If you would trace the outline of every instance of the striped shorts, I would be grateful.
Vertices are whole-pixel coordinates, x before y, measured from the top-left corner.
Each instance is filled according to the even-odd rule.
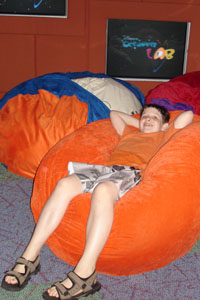
[[[92,193],[97,185],[103,182],[110,181],[114,182],[116,186],[118,191],[118,195],[119,199],[128,191],[139,183],[141,179],[140,170],[130,166],[125,166],[115,165],[109,166],[89,164],[85,163],[73,162],[69,162],[68,167],[68,174],[70,175],[75,173],[80,180],[83,186],[83,193]]]

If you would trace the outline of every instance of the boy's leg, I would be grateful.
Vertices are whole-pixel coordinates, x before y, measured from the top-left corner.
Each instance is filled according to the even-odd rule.
[[[89,277],[94,271],[96,266],[96,262],[107,240],[112,226],[113,220],[114,203],[118,198],[118,192],[116,187],[114,183],[110,181],[99,184],[95,189],[92,196],[91,207],[87,225],[86,245],[82,256],[80,260],[74,270],[76,274],[83,278]],[[48,290],[49,296],[59,297],[54,286]],[[68,278],[62,282],[68,289],[72,286],[72,282]]]
[[[22,256],[28,260],[34,261],[38,255],[42,247],[46,241],[59,224],[62,219],[69,204],[72,198],[81,193],[82,193],[82,185],[78,177],[74,174],[60,180],[57,184],[54,190],[45,205],[41,213],[38,221],[30,241]],[[14,284],[16,283],[16,278],[12,276],[6,276],[6,282]],[[17,265],[15,269],[18,272],[24,273],[24,265]]]
[[[114,211],[114,203],[118,198],[118,192],[116,186],[113,182],[109,181],[100,184],[97,186],[93,193],[90,212],[87,224],[87,228],[86,243],[83,255],[81,259],[76,267],[76,271],[85,269],[85,271],[89,274],[85,274],[86,276],[91,274],[95,268],[97,259],[105,244],[109,236],[113,221]]]

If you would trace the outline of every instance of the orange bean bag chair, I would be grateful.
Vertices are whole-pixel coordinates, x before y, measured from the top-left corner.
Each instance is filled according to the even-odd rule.
[[[66,73],[51,73],[30,79],[18,85],[9,91],[0,101],[0,162],[4,164],[10,171],[22,176],[33,179],[37,169],[43,157],[49,150],[53,146],[64,137],[84,125],[97,120],[108,118],[110,109],[122,111],[130,114],[139,112],[145,100],[143,95],[138,88],[127,82],[99,73],[95,74],[90,72],[70,72]]]
[[[200,116],[195,116],[195,121],[183,129],[174,134],[170,139],[157,153],[148,164],[141,182],[122,197],[115,205],[115,214],[113,226],[108,240],[98,260],[96,271],[112,275],[131,275],[156,269],[164,266],[187,253],[197,241],[200,235],[200,120]],[[119,138],[108,119],[104,119],[85,126],[63,139],[55,146],[49,152],[42,161],[36,175],[31,202],[32,211],[36,222],[45,203],[59,179],[67,175],[67,167],[68,161],[78,161],[90,163],[101,164],[106,161],[117,143]],[[73,199],[61,223],[47,242],[47,246],[59,257],[74,266],[82,255],[85,241],[85,229],[90,207],[91,194],[81,194]],[[172,119],[180,112],[171,112]]]

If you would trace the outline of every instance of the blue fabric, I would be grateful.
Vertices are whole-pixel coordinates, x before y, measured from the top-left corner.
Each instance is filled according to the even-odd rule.
[[[79,100],[86,103],[88,106],[88,118],[87,123],[89,123],[101,119],[109,118],[110,109],[100,100],[95,96],[71,80],[72,79],[86,77],[100,77],[98,78],[110,77],[102,73],[97,74],[86,71],[87,72],[80,72],[70,73],[72,72],[64,73],[52,73],[48,74],[35,78],[31,79],[20,84],[11,90],[4,96],[0,102],[0,108],[1,110],[8,100],[20,94],[24,95],[29,94],[33,95],[37,94],[39,89],[47,90],[49,92],[59,97],[64,96],[69,96],[76,95]],[[118,79],[114,79],[121,83],[133,92],[140,101],[142,105],[145,103],[145,99],[143,95],[137,87],[136,89],[133,85]]]

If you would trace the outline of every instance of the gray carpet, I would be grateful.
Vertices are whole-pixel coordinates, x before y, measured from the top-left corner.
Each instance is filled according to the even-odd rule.
[[[29,284],[26,288],[19,292],[10,292],[3,290],[1,291],[0,296],[0,300],[27,300],[29,299],[34,300],[38,300],[43,299],[41,295],[42,295],[43,291],[44,291],[49,287],[49,283],[45,283],[41,284]],[[97,293],[94,295],[83,298],[81,299],[90,300],[101,300],[99,293]]]
[[[188,254],[165,267],[158,270],[133,276],[107,276],[103,274],[98,274],[98,278],[102,285],[100,292],[94,295],[82,299],[93,300],[175,300],[200,300],[200,240]],[[0,280],[2,280],[4,271],[11,268],[16,258],[21,255],[29,239],[33,229],[34,223],[30,208],[30,199],[32,188],[32,180],[26,179],[6,171],[6,170],[0,163],[0,266]],[[41,255],[41,260],[42,268],[39,274],[33,276],[29,284],[23,291],[16,293],[6,292],[0,288],[0,300],[16,300],[14,299],[24,300],[28,299],[32,300],[41,299],[42,291],[46,289],[52,282],[65,278],[68,272],[72,267],[58,258],[45,246],[42,250]]]

